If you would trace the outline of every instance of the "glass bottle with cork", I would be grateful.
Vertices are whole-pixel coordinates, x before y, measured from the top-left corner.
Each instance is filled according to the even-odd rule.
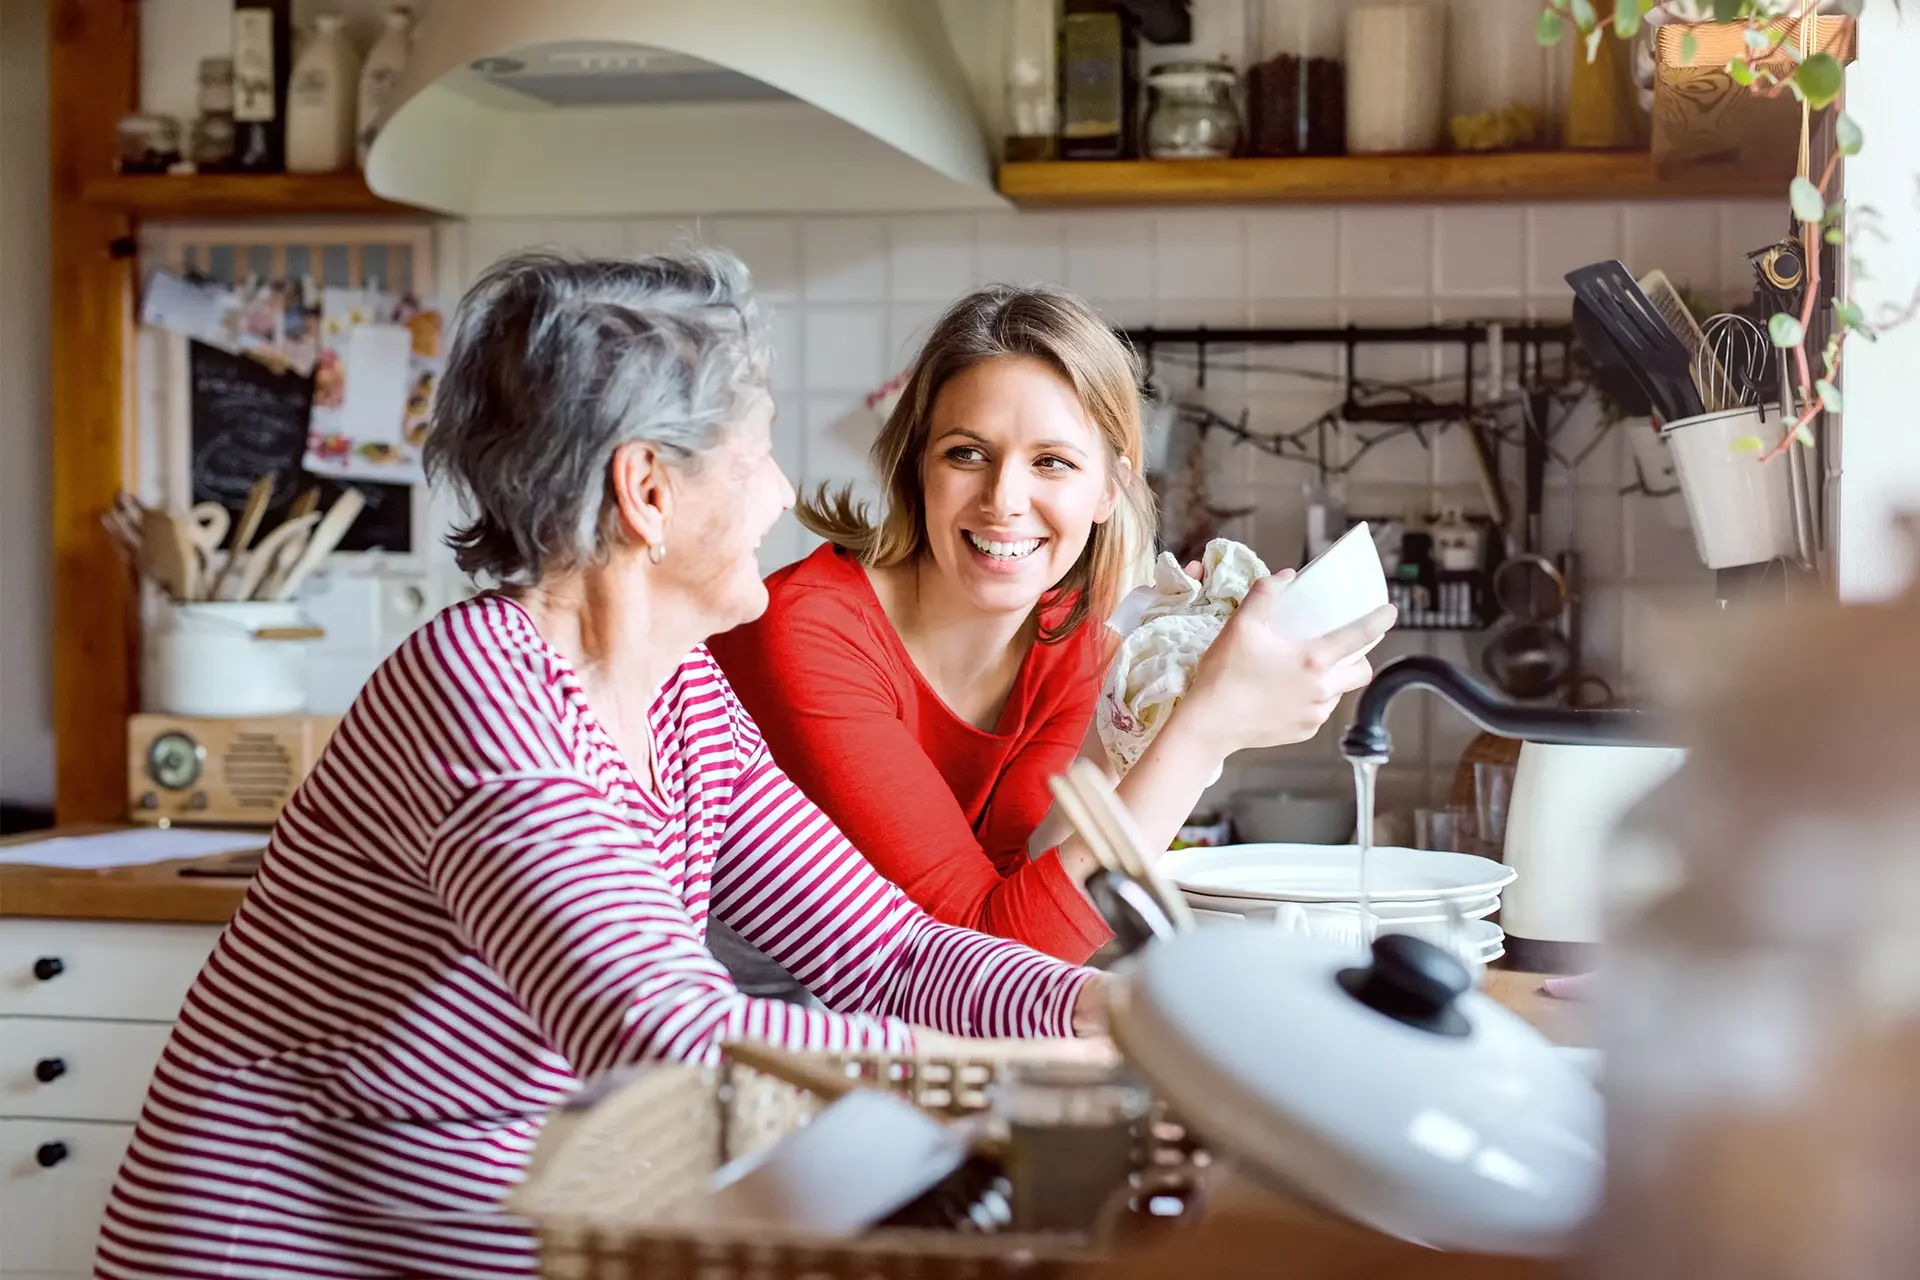
[[[1126,159],[1137,155],[1138,109],[1138,35],[1133,17],[1115,0],[1065,0],[1061,13],[1059,78],[1061,98],[1059,152],[1061,159]]]
[[[292,26],[291,0],[236,0],[232,16],[232,84],[235,131],[234,170],[251,173],[275,173],[284,171],[286,107],[291,64]]]

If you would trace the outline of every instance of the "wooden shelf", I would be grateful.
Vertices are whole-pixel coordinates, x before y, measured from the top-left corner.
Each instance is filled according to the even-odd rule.
[[[427,216],[424,211],[380,198],[369,189],[360,173],[352,171],[332,174],[277,174],[115,175],[85,182],[82,197],[85,203],[114,209],[147,219],[230,218],[343,214],[369,214]]]
[[[1656,175],[1649,152],[1528,152],[1408,156],[1368,156],[1170,161],[1066,161],[1007,163],[999,168],[998,190],[1021,207],[1205,204],[1523,201],[1714,198],[1785,195],[1788,177],[1728,168],[1706,168],[1674,176]]]

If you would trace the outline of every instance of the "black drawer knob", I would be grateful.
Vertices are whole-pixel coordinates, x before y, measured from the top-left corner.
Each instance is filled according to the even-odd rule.
[[[63,973],[65,968],[64,962],[59,957],[41,957],[36,959],[31,970],[38,981],[49,981]]]
[[[67,1066],[63,1059],[54,1057],[40,1059],[34,1066],[33,1074],[40,1083],[51,1083],[66,1074]]]
[[[60,1141],[52,1141],[40,1145],[35,1152],[36,1163],[43,1168],[52,1168],[67,1159],[70,1153],[68,1145]]]

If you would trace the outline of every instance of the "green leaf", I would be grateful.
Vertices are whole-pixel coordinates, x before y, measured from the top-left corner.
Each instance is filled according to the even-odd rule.
[[[1845,236],[1842,227],[1835,226],[1827,229],[1824,235],[1826,243],[1839,246],[1844,240]]]
[[[1730,447],[1735,453],[1758,453],[1764,448],[1763,443],[1758,437],[1749,435],[1738,437],[1732,441]]]
[[[1790,205],[1796,218],[1803,223],[1820,223],[1826,214],[1825,202],[1819,189],[1812,181],[1803,177],[1797,177],[1792,180],[1789,191]]]
[[[1754,71],[1748,62],[1742,58],[1734,58],[1729,60],[1724,69],[1730,78],[1737,84],[1743,86],[1751,86],[1754,81]]]
[[[1850,156],[1859,153],[1864,141],[1862,130],[1856,121],[1844,111],[1837,116],[1835,127],[1837,145],[1842,154]]]
[[[1830,412],[1839,413],[1842,407],[1842,400],[1840,392],[1834,384],[1827,379],[1823,378],[1816,381],[1815,389],[1824,408]]]
[[[1599,46],[1605,35],[1605,28],[1596,26],[1587,35],[1585,43],[1587,60],[1590,64],[1595,60]]]
[[[1697,39],[1694,33],[1690,30],[1683,34],[1680,46],[1680,60],[1683,65],[1691,65],[1697,53]]]
[[[1830,54],[1823,52],[1809,57],[1796,71],[1793,82],[1805,95],[1807,101],[1815,110],[1824,108],[1840,95],[1844,82],[1843,66]]]
[[[1597,15],[1591,0],[1571,0],[1571,14],[1575,23],[1582,32],[1590,32],[1597,24]]]
[[[1568,8],[1569,0],[1551,0],[1552,7],[1557,10],[1564,12]]]
[[[1769,323],[1769,332],[1772,342],[1777,348],[1788,349],[1798,346],[1804,337],[1804,331],[1800,321],[1796,317],[1784,312],[1774,314]]]
[[[1714,21],[1722,23],[1733,22],[1738,18],[1742,0],[1714,0]]]
[[[1864,325],[1864,310],[1854,302],[1836,300],[1834,304],[1835,318],[1843,328],[1858,328]]]
[[[1536,28],[1536,40],[1540,45],[1550,47],[1558,44],[1562,38],[1564,25],[1560,14],[1552,9],[1546,9],[1541,12]]]
[[[1772,42],[1765,30],[1757,27],[1749,26],[1743,33],[1743,39],[1748,49],[1755,53],[1762,53],[1766,51]]]
[[[1787,88],[1795,99],[1802,102],[1808,101],[1807,95],[1797,80],[1791,78],[1785,82]],[[1769,73],[1762,72],[1763,76]],[[1769,81],[1772,82],[1769,74]]]
[[[1632,40],[1641,25],[1641,16],[1638,5],[1627,0],[1617,4],[1614,16],[1614,26],[1616,34],[1623,40]]]
[[[1803,423],[1795,427],[1794,436],[1803,445],[1810,448],[1814,446],[1815,440],[1810,428]]]

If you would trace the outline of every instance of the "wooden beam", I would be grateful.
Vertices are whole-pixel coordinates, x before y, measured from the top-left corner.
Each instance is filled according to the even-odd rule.
[[[133,224],[124,213],[83,203],[85,183],[112,174],[116,120],[137,106],[139,6],[124,0],[50,0],[49,53],[51,220],[52,693],[56,756],[56,816],[63,823],[111,820],[126,809],[125,717],[138,706],[138,594],[98,518],[132,479],[127,429],[132,360]]]

